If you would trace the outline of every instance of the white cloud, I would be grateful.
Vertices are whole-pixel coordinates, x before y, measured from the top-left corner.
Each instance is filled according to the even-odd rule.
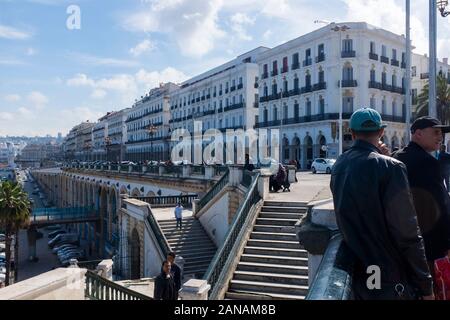
[[[133,14],[127,17],[123,24],[126,29],[130,31],[147,32],[157,32],[169,34],[174,40],[184,55],[195,57],[200,57],[211,51],[214,47],[217,40],[225,36],[226,33],[218,27],[218,13],[223,4],[223,0],[213,0],[209,1],[199,0],[154,0],[142,11]]]
[[[82,107],[76,107],[78,108],[66,109],[62,110],[59,112],[59,116],[64,119],[70,119],[71,124],[72,123],[76,123],[77,124],[88,120],[91,122],[96,122],[100,117],[104,115],[104,112],[96,111],[95,112],[92,108]]]
[[[17,65],[24,65],[26,64],[22,61],[17,59],[1,58],[0,56],[0,65],[8,65],[12,66]]]
[[[30,49],[29,47],[26,51],[26,55],[31,56],[33,56],[37,53],[35,49],[30,47]]]
[[[232,30],[236,33],[238,38],[242,40],[248,41],[252,40],[252,37],[248,35],[245,29],[245,26],[249,26],[254,25],[255,21],[255,19],[254,18],[250,18],[247,14],[239,12],[231,16],[230,21]]]
[[[144,53],[149,52],[155,49],[155,45],[150,40],[146,39],[141,42],[135,47],[130,49],[129,52],[135,57],[137,57],[143,54]]]
[[[92,92],[91,97],[94,99],[102,99],[106,96],[107,92],[103,90],[99,89],[96,89]]]
[[[273,33],[269,28],[268,30],[264,32],[263,37],[264,40],[266,40],[270,39],[273,34]]]
[[[88,78],[87,75],[83,74],[77,74],[72,78],[67,80],[67,82],[66,82],[68,86],[78,87],[79,86],[94,86],[95,84],[94,80]]]
[[[8,102],[11,102],[12,103],[20,101],[21,99],[20,95],[14,94],[9,94],[11,95],[7,95],[3,98]]]
[[[139,70],[136,74],[135,77],[138,83],[143,84],[145,87],[150,88],[158,86],[162,82],[166,82],[181,83],[189,78],[182,72],[171,67],[168,67],[160,72],[156,71],[149,72],[143,69]]]
[[[34,91],[30,93],[28,97],[29,102],[38,110],[42,110],[48,102],[48,98],[45,95],[38,91]]]
[[[3,25],[0,25],[0,38],[2,38],[14,40],[20,40],[27,39],[31,37],[31,34],[27,32],[19,30],[15,28]]]
[[[139,63],[135,61],[120,59],[103,57],[99,57],[91,55],[83,54],[72,54],[72,58],[73,56],[79,63],[92,66],[98,66],[121,67],[135,67],[139,65]]]
[[[18,111],[18,113],[21,117],[25,117],[29,118],[32,117],[33,114],[31,110],[24,107],[20,107],[17,111]]]
[[[14,118],[12,113],[8,112],[0,112],[0,120],[6,121],[13,120],[13,118]]]

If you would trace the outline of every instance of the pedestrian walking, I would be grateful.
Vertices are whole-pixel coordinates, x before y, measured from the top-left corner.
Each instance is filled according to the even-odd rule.
[[[181,288],[181,282],[182,276],[181,269],[175,262],[176,254],[173,252],[169,252],[167,256],[167,262],[168,260],[171,264],[171,273],[172,273],[175,285],[176,293],[176,300],[178,300],[178,293]]]
[[[176,300],[177,298],[175,283],[173,276],[171,272],[171,263],[167,260],[162,263],[162,270],[160,274],[156,278],[154,284],[154,294],[153,298],[156,300]]]
[[[411,142],[404,148],[395,153],[394,157],[403,162],[406,166],[408,174],[408,178],[417,215],[420,229],[424,238],[426,255],[431,271],[433,272],[435,260],[449,255],[450,243],[450,198],[446,188],[438,160],[432,154],[440,149],[442,139],[442,130],[445,126],[442,125],[439,120],[431,117],[422,117],[415,120],[411,127]]]
[[[408,183],[406,167],[403,163],[391,157],[383,155],[378,147],[383,145],[380,140],[384,133],[385,126],[378,111],[368,108],[363,108],[353,113],[350,120],[350,129],[354,142],[351,148],[340,156],[333,167],[330,186],[332,192],[337,223],[345,244],[353,254],[355,261],[353,281],[352,285],[355,299],[366,300],[393,300],[434,299],[432,278],[426,261],[424,243],[419,231],[416,215]],[[373,275],[378,279],[379,286],[369,287],[368,282]],[[373,274],[373,266],[377,271]]]
[[[174,211],[175,216],[176,220],[176,228],[182,229],[182,213],[184,208],[183,207],[180,202],[178,202],[176,207]]]

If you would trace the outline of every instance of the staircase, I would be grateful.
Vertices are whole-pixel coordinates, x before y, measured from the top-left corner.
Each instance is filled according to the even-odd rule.
[[[182,230],[176,228],[176,220],[159,220],[158,223],[166,238],[172,250],[178,255],[183,257],[185,262],[184,265],[183,276],[192,276],[198,279],[202,278],[210,263],[217,249],[215,245],[210,238],[199,221],[192,217],[182,219],[183,221]]]
[[[261,299],[265,297],[269,299],[304,299],[308,291],[308,266],[307,251],[300,246],[295,234],[294,225],[306,212],[306,203],[265,201],[260,213],[257,218],[250,237],[247,242],[243,253],[237,266],[225,297],[227,299]]]

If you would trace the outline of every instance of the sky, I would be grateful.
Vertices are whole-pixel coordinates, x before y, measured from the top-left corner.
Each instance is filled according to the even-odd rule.
[[[93,122],[109,111],[130,107],[134,101],[162,82],[181,82],[228,61],[258,46],[273,47],[324,26],[313,22],[318,19],[331,22],[363,21],[399,34],[405,34],[404,0],[136,0],[0,0],[0,136],[12,135],[26,136],[67,134],[72,127],[86,120]],[[428,53],[428,0],[412,0],[412,40],[417,53]],[[438,59],[450,56],[450,19],[438,16]]]

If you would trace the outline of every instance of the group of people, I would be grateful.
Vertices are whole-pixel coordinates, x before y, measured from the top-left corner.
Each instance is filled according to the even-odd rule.
[[[153,298],[156,300],[178,300],[178,296],[181,285],[182,273],[180,268],[175,262],[176,256],[174,252],[170,252],[167,256],[166,260],[162,262],[161,273],[155,278],[154,287],[154,294]]]
[[[411,141],[407,146],[392,153],[381,141],[385,126],[378,111],[368,108],[355,111],[350,120],[350,128],[354,142],[351,148],[340,156],[333,167],[330,185],[333,196],[337,222],[345,244],[353,254],[355,259],[353,289],[354,299],[411,300],[418,299],[433,300],[437,295],[435,268],[435,260],[450,257],[450,199],[448,191],[448,176],[442,163],[449,158],[442,147],[444,126],[437,119],[430,117],[417,118],[411,126]],[[379,284],[369,285],[374,275],[373,270],[379,270]],[[440,149],[442,154],[436,156]]]

